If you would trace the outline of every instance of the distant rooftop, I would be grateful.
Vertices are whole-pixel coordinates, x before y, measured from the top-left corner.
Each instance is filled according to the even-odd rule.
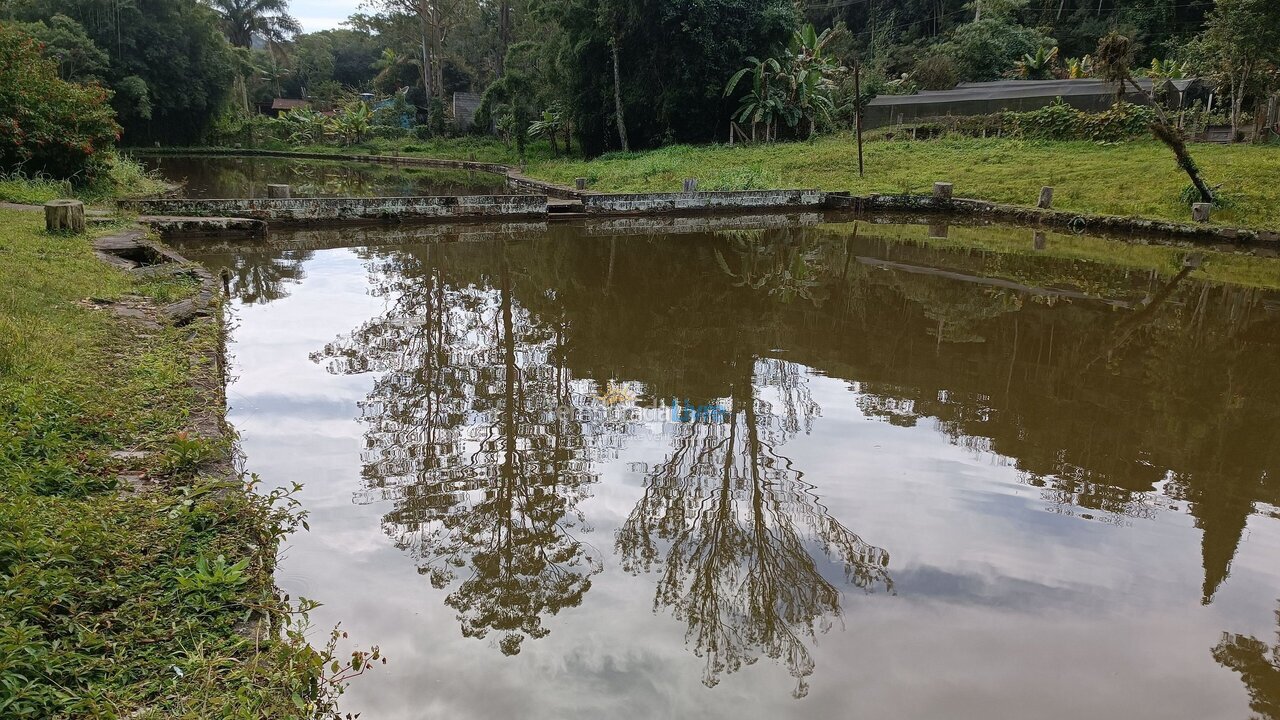
[[[942,91],[922,91],[914,95],[882,95],[871,101],[867,106],[882,105],[905,105],[935,103],[952,103],[1027,98],[1089,96],[1114,96],[1116,84],[1097,79],[1056,80],[1008,80],[959,84],[955,89]],[[1153,83],[1147,78],[1138,78],[1137,82],[1142,89],[1149,91]]]
[[[271,109],[280,111],[306,108],[310,106],[309,100],[299,99],[276,98],[272,100]]]

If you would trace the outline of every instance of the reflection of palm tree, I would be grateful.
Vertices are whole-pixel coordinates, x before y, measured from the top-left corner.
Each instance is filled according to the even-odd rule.
[[[1277,644],[1271,647],[1255,637],[1224,633],[1220,642],[1213,650],[1213,657],[1223,666],[1239,673],[1250,695],[1250,707],[1258,720],[1280,720],[1280,633],[1277,634]],[[1280,622],[1280,611],[1276,611],[1277,621]]]
[[[366,486],[396,503],[383,522],[399,547],[412,553],[437,588],[453,584],[464,567],[470,571],[445,600],[458,614],[464,635],[481,638],[497,630],[503,653],[518,654],[523,638],[546,636],[541,617],[579,604],[600,564],[570,532],[578,519],[576,506],[595,477],[577,454],[584,445],[581,425],[554,410],[569,404],[568,376],[558,347],[564,327],[540,324],[515,304],[505,248],[499,248],[499,287],[449,287],[438,267],[431,267],[426,293],[407,257],[401,269],[404,283],[377,292],[397,295],[387,316],[362,327],[353,337],[330,345],[316,359],[329,359],[331,371],[349,373],[384,370],[364,408],[370,449],[365,470]]]
[[[787,420],[793,413],[784,410],[781,421],[769,404],[757,398],[752,376],[739,381],[727,422],[695,421],[679,429],[672,455],[647,476],[644,494],[617,535],[617,548],[628,571],[641,572],[662,565],[654,607],[667,607],[688,625],[686,636],[698,656],[707,658],[702,682],[713,687],[722,676],[764,656],[783,662],[797,680],[796,697],[804,696],[814,665],[807,644],[840,613],[840,590],[818,567],[818,557],[834,559],[849,583],[865,589],[892,584],[887,573],[888,553],[867,543],[830,516],[789,460],[775,452],[796,426]],[[784,363],[761,363],[758,375],[772,375],[807,419],[817,410]]]

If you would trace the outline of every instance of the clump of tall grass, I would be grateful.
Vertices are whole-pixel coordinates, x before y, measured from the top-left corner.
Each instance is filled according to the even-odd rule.
[[[39,174],[29,176],[20,170],[16,170],[10,173],[0,174],[0,201],[21,204],[40,204],[61,197],[66,197],[72,194],[71,182],[58,180]]]
[[[108,152],[95,159],[96,166],[90,180],[79,177],[59,179],[39,173],[29,175],[20,169],[0,174],[0,202],[39,205],[54,199],[73,197],[92,202],[98,202],[120,198],[139,197],[162,194],[168,189],[167,184],[156,174],[147,170],[134,159],[115,152]]]

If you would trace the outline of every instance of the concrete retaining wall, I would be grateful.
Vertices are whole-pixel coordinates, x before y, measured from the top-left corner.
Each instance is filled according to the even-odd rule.
[[[752,210],[774,208],[785,209],[822,208],[827,194],[817,190],[777,190],[770,191],[610,194],[585,194],[581,197],[587,214],[638,214],[684,212]]]
[[[274,222],[319,223],[338,221],[386,221],[469,218],[541,218],[546,216],[548,207],[547,196],[512,195],[508,196],[463,196],[368,198],[223,199],[215,200],[183,199],[156,199],[121,201],[119,206],[125,210],[151,216],[224,217],[245,217]]]

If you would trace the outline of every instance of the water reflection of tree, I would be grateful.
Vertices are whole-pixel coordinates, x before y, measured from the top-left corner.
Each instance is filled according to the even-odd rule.
[[[452,283],[429,248],[425,261],[405,253],[390,257],[374,276],[391,285],[379,289],[391,302],[389,312],[317,354],[336,373],[382,372],[363,407],[369,451],[364,476],[370,500],[382,497],[394,503],[383,525],[399,546],[412,554],[435,587],[454,586],[445,602],[457,611],[464,635],[482,638],[497,631],[503,653],[518,654],[523,638],[547,635],[541,618],[580,603],[601,563],[573,533],[580,520],[576,507],[596,479],[583,455],[583,429],[576,419],[555,410],[569,405],[569,375],[563,363],[563,323],[537,321],[513,299],[511,270],[504,245],[495,248],[496,283]]]
[[[890,587],[887,551],[872,546],[830,516],[800,472],[777,450],[818,412],[794,364],[763,361],[747,369],[737,381],[725,421],[704,417],[676,428],[673,453],[647,474],[643,495],[618,533],[616,545],[626,569],[638,573],[660,568],[654,609],[665,607],[687,625],[686,638],[697,656],[705,658],[703,682],[713,687],[723,675],[767,657],[783,663],[797,680],[795,697],[805,696],[814,664],[808,645],[841,614],[841,590],[819,564],[831,560],[848,582],[859,588]],[[777,391],[779,407],[758,397],[756,383]]]
[[[202,255],[202,261],[215,275],[221,277],[228,295],[246,305],[265,304],[288,297],[290,285],[299,284],[305,277],[304,265],[315,255],[312,251],[285,250],[277,252],[233,252]]]
[[[1213,650],[1213,656],[1220,664],[1240,674],[1250,696],[1250,707],[1258,720],[1280,720],[1280,632],[1277,632],[1277,644],[1269,647],[1265,642],[1253,637],[1224,632],[1220,642]],[[1280,609],[1275,615],[1280,624]]]

